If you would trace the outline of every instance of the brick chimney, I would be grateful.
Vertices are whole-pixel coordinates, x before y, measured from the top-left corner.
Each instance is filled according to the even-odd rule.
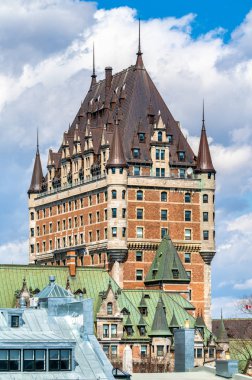
[[[71,277],[74,277],[76,274],[76,252],[74,251],[68,251],[67,254],[67,265],[69,268],[69,273]]]

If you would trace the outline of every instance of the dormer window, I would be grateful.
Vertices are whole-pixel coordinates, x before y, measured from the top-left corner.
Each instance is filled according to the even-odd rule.
[[[140,313],[144,316],[147,316],[148,314],[147,307],[139,307],[139,309]]]
[[[133,334],[133,330],[132,326],[126,326],[126,330],[127,336],[132,336]]]
[[[162,142],[162,133],[160,130],[158,133],[158,142]]]
[[[145,133],[140,133],[138,134],[139,140],[139,142],[145,142]]]
[[[16,328],[18,328],[20,324],[19,321],[19,316],[15,315],[12,315],[11,318],[11,327]]]
[[[177,269],[173,269],[172,271],[173,279],[178,279],[179,277],[179,271]]]
[[[113,306],[111,302],[107,303],[107,313],[108,315],[112,315],[113,313]]]
[[[145,326],[139,326],[139,332],[140,336],[142,336],[146,335],[146,331]]]
[[[136,148],[134,148],[133,151],[133,158],[139,158],[140,156],[140,149]]]
[[[167,136],[167,140],[169,144],[173,144],[173,135],[169,134]]]
[[[178,153],[178,157],[179,161],[185,161],[185,152],[183,151],[179,151]]]

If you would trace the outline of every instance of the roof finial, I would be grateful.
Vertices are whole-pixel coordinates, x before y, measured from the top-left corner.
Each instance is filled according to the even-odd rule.
[[[38,127],[37,130],[37,154],[39,154],[39,138]]]
[[[203,99],[203,104],[202,119],[202,129],[205,129],[205,118],[204,103],[204,97]]]
[[[95,52],[94,41],[93,44],[93,68],[91,77],[92,79],[91,78],[91,83],[89,91],[91,90],[94,84],[96,84],[96,76],[97,78],[95,71]]]
[[[141,21],[139,16],[139,29],[138,44],[138,50],[137,55],[142,55],[141,48]]]

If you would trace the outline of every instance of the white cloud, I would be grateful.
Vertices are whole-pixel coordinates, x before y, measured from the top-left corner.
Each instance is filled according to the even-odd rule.
[[[240,232],[244,234],[251,234],[252,230],[252,213],[248,213],[250,214],[245,214],[231,221],[227,224],[227,231],[236,231]]]
[[[27,264],[28,262],[28,241],[13,241],[15,242],[10,242],[6,244],[0,245],[0,263],[3,264]]]
[[[211,310],[212,318],[217,319],[221,318],[221,309],[223,313],[223,318],[245,318],[246,316],[239,308],[239,303],[240,299],[231,297],[218,297],[212,299],[212,305]]]
[[[252,278],[248,279],[244,282],[242,283],[238,283],[234,285],[234,289],[245,290],[250,290],[250,294],[252,290],[252,279],[250,279]]]

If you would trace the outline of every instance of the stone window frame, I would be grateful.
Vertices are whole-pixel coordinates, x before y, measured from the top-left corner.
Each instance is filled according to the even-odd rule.
[[[204,210],[202,215],[203,217],[203,222],[208,222],[209,220],[209,212],[205,211]]]
[[[168,196],[167,191],[162,191],[160,194],[160,201],[163,202],[167,202],[168,198]],[[161,198],[164,196],[164,199]]]
[[[209,199],[208,194],[204,194],[203,193],[202,198],[203,203],[207,204],[209,201]]]
[[[111,228],[111,232],[112,238],[118,237],[117,236],[117,226],[116,228],[115,226]]]
[[[191,253],[189,252],[185,252],[184,255],[184,262],[187,263],[191,263]],[[186,256],[187,255],[189,256]]]
[[[144,209],[142,208],[136,208],[136,219],[139,220],[143,220],[144,218]],[[141,214],[139,218],[138,216],[139,216],[138,212]]]
[[[135,277],[136,281],[143,281],[144,276],[144,272],[142,268],[137,268],[135,271]]]
[[[164,345],[157,345],[156,347],[157,353],[157,357],[164,357]]]
[[[184,221],[187,222],[191,222],[193,218],[192,217],[192,210],[190,209],[185,209],[184,212]],[[190,215],[189,218],[187,218],[189,217],[185,215],[188,213],[190,213],[187,215]]]
[[[117,218],[117,209],[118,208],[115,207],[111,208],[111,218]]]
[[[190,228],[185,228],[184,231],[184,240],[193,240],[192,237],[192,229]],[[191,232],[187,234],[189,235],[187,235],[186,231],[190,231]]]
[[[138,189],[136,192],[136,200],[141,201],[145,200],[144,199],[144,194],[143,190]],[[141,197],[140,195],[141,193]]]
[[[140,239],[144,238],[144,227],[140,226],[136,226],[136,237]],[[140,234],[139,235],[140,230],[140,228],[142,233]],[[142,236],[139,236],[140,235]]]
[[[168,209],[161,209],[160,212],[160,220],[163,221],[167,221],[168,219]],[[163,216],[162,213],[166,214]]]
[[[206,240],[204,241],[209,240],[209,230],[203,230],[203,240]]]

